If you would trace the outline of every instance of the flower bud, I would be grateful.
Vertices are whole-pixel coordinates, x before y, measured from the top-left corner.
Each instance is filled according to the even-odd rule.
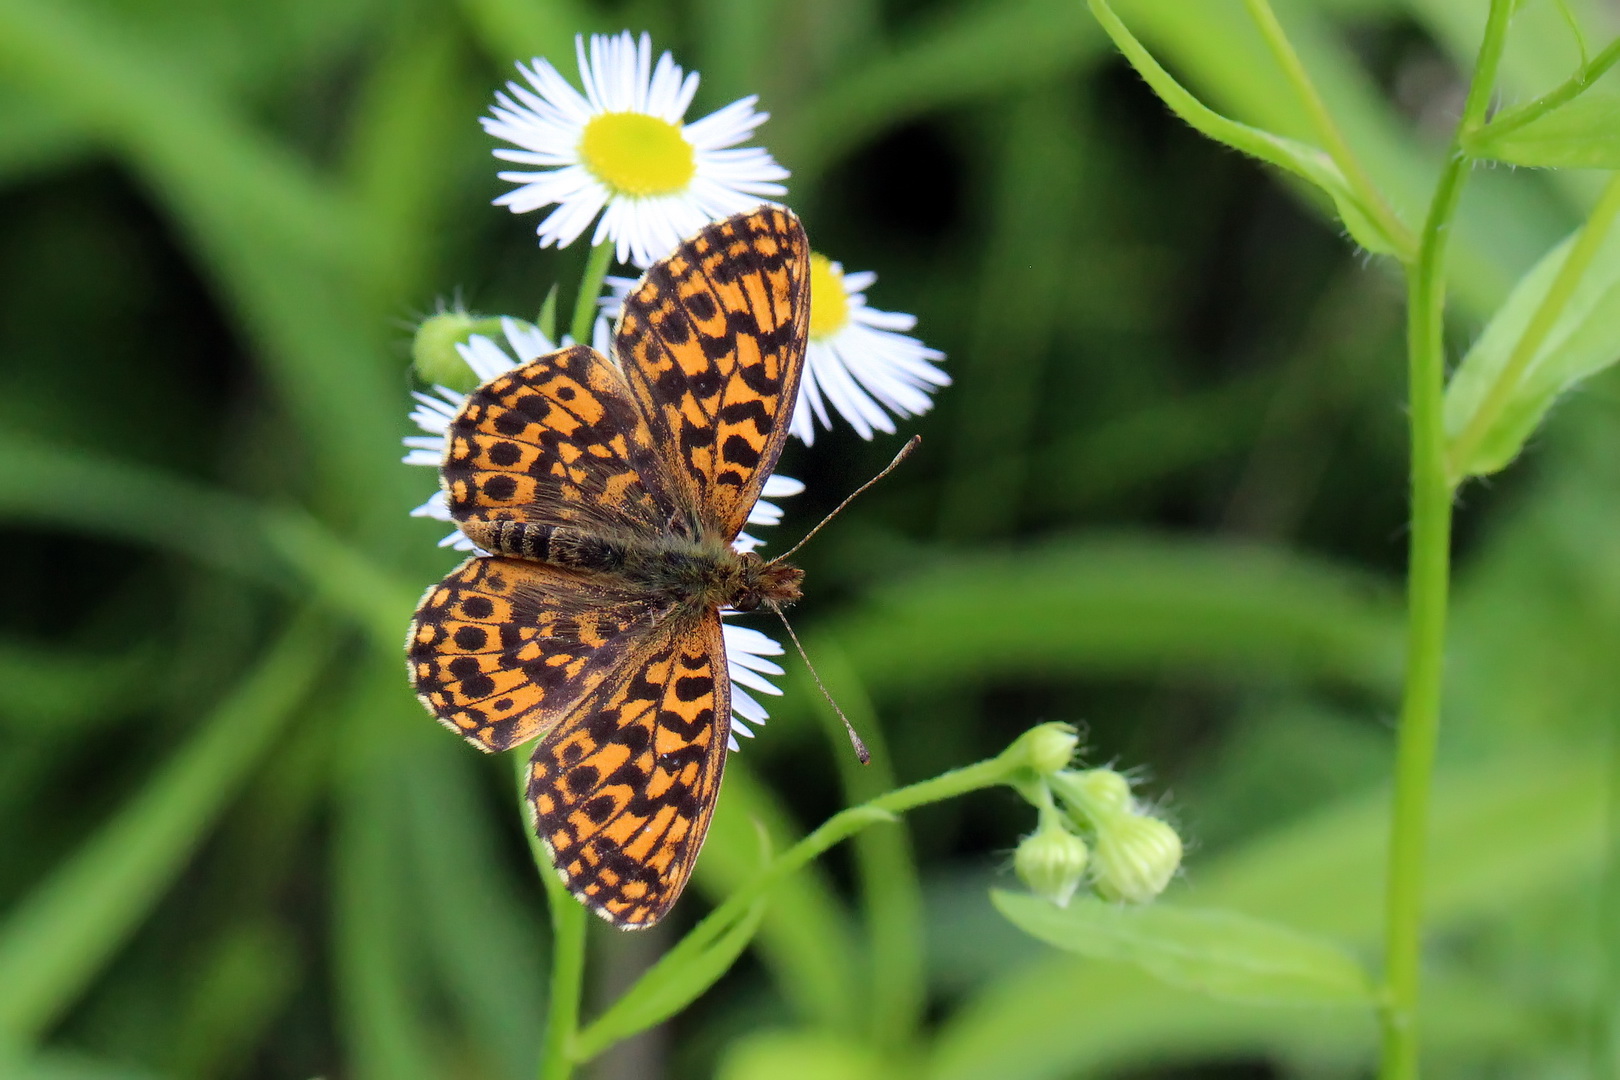
[[[1100,829],[1119,815],[1132,813],[1134,804],[1129,779],[1112,769],[1100,768],[1081,771],[1065,771],[1051,778],[1051,787],[1067,805],[1094,827]]]
[[[1134,903],[1145,903],[1157,897],[1166,887],[1180,865],[1183,850],[1180,838],[1170,826],[1161,820],[1143,815],[1126,813],[1099,823],[1093,872],[1095,889],[1104,899]]]
[[[476,386],[479,380],[460,354],[456,346],[465,342],[475,333],[500,334],[499,319],[479,318],[459,309],[440,312],[425,319],[418,327],[412,341],[412,361],[418,377],[424,382],[466,392]]]
[[[1062,827],[1043,827],[1019,843],[1014,856],[1015,871],[1023,882],[1036,894],[1061,907],[1066,907],[1083,879],[1090,854],[1085,842]]]
[[[1016,753],[1021,753],[1028,766],[1038,775],[1044,777],[1050,776],[1067,767],[1073,758],[1079,744],[1079,736],[1072,726],[1061,723],[1045,723],[1031,729],[1018,739],[1010,749]]]

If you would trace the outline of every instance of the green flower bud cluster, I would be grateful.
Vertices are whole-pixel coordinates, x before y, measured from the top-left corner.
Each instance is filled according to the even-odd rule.
[[[1181,839],[1170,825],[1150,813],[1132,794],[1130,779],[1113,769],[1074,770],[1068,767],[1079,746],[1079,735],[1068,725],[1045,724],[1028,732],[1006,752],[1021,756],[1022,769],[1012,785],[1039,811],[1039,827],[1021,842],[1014,855],[1014,870],[1032,891],[1059,906],[1066,906],[1083,884],[1105,900],[1145,904],[1160,895],[1180,866],[1183,850]]]

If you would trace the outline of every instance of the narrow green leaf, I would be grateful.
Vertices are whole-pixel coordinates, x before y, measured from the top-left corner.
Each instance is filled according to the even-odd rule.
[[[547,339],[554,342],[558,340],[557,327],[558,284],[554,283],[547,292],[538,314],[537,326]]]
[[[822,868],[813,864],[779,882],[772,890],[770,907],[754,944],[755,954],[787,1001],[805,1024],[826,1029],[855,1030],[862,1014],[857,947],[847,913]],[[727,763],[725,796],[717,806],[693,882],[716,906],[757,875],[762,833],[776,850],[784,849],[803,833],[773,791],[759,780],[742,756]]]
[[[730,969],[756,933],[765,912],[764,898],[754,903],[738,920],[715,934],[702,933],[702,925],[676,945],[637,981],[631,989],[581,1032],[576,1043],[576,1060],[589,1060],[613,1044],[668,1019],[702,994]]]
[[[1375,998],[1372,983],[1356,959],[1334,943],[1279,925],[1228,911],[1187,908],[1162,903],[1141,907],[1116,906],[1093,897],[1077,900],[1064,909],[1030,894],[991,890],[992,902],[1005,917],[1029,934],[1056,947],[1091,958],[1129,962],[1171,984],[1230,1000],[1291,1005],[1370,1005]]]
[[[1315,147],[1237,122],[1210,109],[1179,84],[1149,53],[1103,0],[1089,0],[1092,12],[1129,62],[1172,111],[1204,136],[1278,167],[1318,187],[1331,198],[1343,224],[1356,243],[1377,254],[1400,255],[1402,247],[1381,228],[1362,205],[1344,174],[1326,153]]]
[[[1493,318],[1452,376],[1446,392],[1447,467],[1454,480],[1495,472],[1513,461],[1559,395],[1620,359],[1620,231],[1612,227],[1620,212],[1620,178],[1612,181],[1582,231],[1553,249],[1521,279],[1505,305]]]
[[[1509,126],[1492,123],[1464,137],[1463,148],[1470,156],[1532,167],[1620,169],[1620,92],[1587,92],[1525,124]]]
[[[331,643],[307,617],[293,626],[169,763],[98,833],[63,862],[56,872],[12,910],[0,933],[0,1036],[21,1042],[34,1038],[70,1005],[167,888],[323,666]]]

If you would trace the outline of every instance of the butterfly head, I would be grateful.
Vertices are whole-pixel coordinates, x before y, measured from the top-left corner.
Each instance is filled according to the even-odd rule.
[[[752,552],[738,556],[737,589],[726,605],[739,611],[748,612],[763,606],[779,609],[800,599],[803,570],[789,564],[778,562],[766,562]]]

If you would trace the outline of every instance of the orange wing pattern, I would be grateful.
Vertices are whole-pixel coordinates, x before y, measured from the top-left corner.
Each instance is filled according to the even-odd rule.
[[[585,904],[621,928],[642,928],[656,923],[672,907],[689,878],[711,818],[723,770],[730,713],[729,684],[720,619],[712,609],[692,621],[676,616],[657,629],[625,665],[625,677],[599,700],[588,703],[543,738],[531,761],[528,788],[537,832],[571,891]]]
[[[619,370],[594,350],[574,345],[546,355],[486,383],[472,393],[450,425],[442,477],[453,517],[459,522],[509,520],[572,525],[615,534],[626,531],[649,537],[685,535],[660,456],[653,450],[651,433]]]
[[[518,559],[478,557],[469,559],[424,595],[412,624],[407,652],[412,682],[420,700],[440,721],[486,751],[500,751],[525,742],[552,726],[593,693],[669,610],[630,590],[614,587],[610,581]]]
[[[699,532],[731,540],[737,535],[781,453],[802,370],[809,315],[809,248],[798,218],[782,208],[764,207],[706,227],[667,259],[654,265],[626,299],[615,339],[619,363],[676,481],[690,487],[684,502],[696,511]]]

